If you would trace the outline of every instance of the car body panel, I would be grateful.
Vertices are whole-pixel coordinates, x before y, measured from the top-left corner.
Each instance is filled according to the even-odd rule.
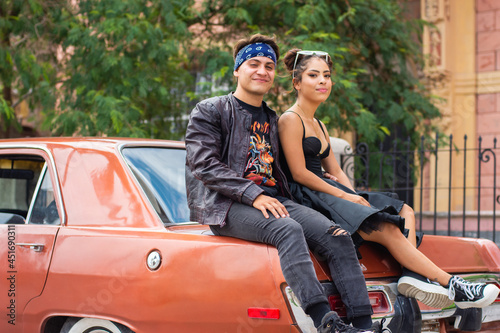
[[[8,288],[3,288],[4,292],[1,297],[2,305],[7,305],[11,299],[15,299],[15,306],[18,314],[15,319],[16,326],[21,327],[25,320],[23,317],[23,310],[30,300],[42,294],[48,272],[56,236],[58,228],[51,226],[34,226],[20,225],[16,227],[16,238],[15,265],[4,271],[7,274],[5,280],[8,284]],[[0,228],[0,235],[1,239],[7,239],[7,228]],[[43,245],[43,249],[39,251],[34,248],[35,243],[37,245]],[[13,297],[7,297],[13,292]],[[10,287],[13,282],[14,286]]]
[[[80,143],[75,147],[60,145],[54,145],[49,148],[53,151],[56,164],[63,167],[58,167],[61,186],[66,206],[73,207],[68,212],[68,225],[93,226],[126,227],[146,228],[151,227],[162,227],[157,218],[147,207],[147,202],[138,189],[135,182],[117,153],[115,146],[99,146],[91,142],[87,144]],[[82,193],[86,195],[82,206]],[[124,202],[131,203],[127,205],[120,204]]]
[[[51,225],[26,224],[20,225],[0,225],[0,237],[7,240],[9,231],[15,230],[15,243],[44,245],[40,252],[26,244],[15,247],[16,326],[0,320],[0,332],[42,332],[53,318],[78,317],[100,318],[123,324],[135,332],[156,332],[160,327],[172,332],[306,332],[310,321],[296,303],[289,301],[277,251],[273,246],[213,235],[208,226],[188,223],[165,224],[151,200],[152,192],[146,190],[123,154],[123,150],[132,147],[158,147],[183,150],[184,144],[180,142],[140,139],[76,138],[38,138],[34,139],[0,140],[0,156],[26,155],[43,157],[54,188],[54,199],[60,219],[59,224]],[[500,251],[495,244],[487,240],[438,236],[425,236],[420,249],[439,266],[451,273],[470,274],[497,282],[500,269]],[[374,317],[393,316],[397,277],[401,274],[400,266],[381,245],[366,243],[359,249],[362,256],[360,262],[370,290],[384,290],[391,302],[388,312]],[[456,308],[434,309],[420,305],[423,317],[433,323],[452,318]],[[280,310],[280,319],[251,319],[246,312],[250,307]],[[311,257],[319,279],[325,283],[331,280],[327,264],[312,252]],[[500,320],[500,311],[498,303],[484,310],[486,321],[493,324]],[[161,253],[161,266],[152,272],[147,266],[147,257],[152,250]],[[3,292],[0,296],[0,305],[9,304],[12,298]],[[0,289],[9,290],[8,279],[1,279]],[[0,247],[0,257],[7,257],[9,247]]]
[[[465,273],[483,271],[492,272],[496,272],[500,271],[500,253],[496,244],[489,240],[483,239],[439,236],[424,236],[424,240],[427,238],[432,238],[433,242],[423,241],[419,249],[430,259],[445,271],[452,273]]]
[[[198,321],[205,324],[205,332],[235,329],[233,318],[240,318],[243,322],[248,319],[246,312],[249,305],[265,307],[269,303],[279,307],[283,315],[270,330],[277,330],[284,320],[288,327],[291,323],[286,314],[286,305],[270,273],[270,263],[267,245],[241,242],[213,236],[171,233],[166,231],[151,231],[139,229],[117,229],[95,230],[91,228],[69,228],[62,229],[57,240],[57,250],[52,261],[51,270],[43,295],[30,303],[26,311],[36,317],[41,316],[47,318],[53,314],[70,315],[75,313],[87,317],[111,318],[128,326],[136,332],[151,332],[161,326],[167,325],[174,332],[187,329]],[[151,250],[159,250],[162,256],[162,264],[158,270],[150,271],[146,265],[146,257]],[[36,331],[36,327],[28,327],[29,331]],[[56,299],[51,295],[59,295]]]

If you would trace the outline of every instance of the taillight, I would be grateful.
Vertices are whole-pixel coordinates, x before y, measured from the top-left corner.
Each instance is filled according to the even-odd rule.
[[[328,298],[331,310],[335,311],[341,317],[347,317],[346,307],[345,306],[341,299],[340,295],[330,295]]]
[[[371,291],[368,292],[370,303],[372,307],[374,314],[377,314],[390,312],[389,302],[385,293],[381,291]],[[340,295],[330,295],[328,298],[331,310],[337,312],[340,317],[346,317],[347,315],[346,307],[342,301]]]
[[[273,308],[259,308],[251,307],[253,308],[248,308],[248,315],[250,318],[271,319],[279,319],[280,317],[280,313],[279,309]]]
[[[370,303],[372,307],[374,314],[377,314],[389,312],[390,310],[389,302],[386,296],[386,294],[380,291],[372,291],[374,292],[369,292],[369,295]]]

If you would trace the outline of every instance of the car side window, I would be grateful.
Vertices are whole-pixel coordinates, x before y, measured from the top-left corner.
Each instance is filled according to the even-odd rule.
[[[124,157],[148,198],[165,225],[187,222],[189,221],[189,211],[187,203],[185,180],[185,150],[180,149],[153,147],[126,147],[122,151]]]
[[[41,172],[45,164],[45,160],[39,156],[25,155],[0,155],[0,223],[5,224],[24,224],[32,201],[33,195],[38,184]]]
[[[30,224],[43,224],[56,225],[60,224],[60,219],[57,207],[50,173],[45,166],[42,172],[43,178],[35,192],[34,202],[31,211],[29,212],[27,222]]]

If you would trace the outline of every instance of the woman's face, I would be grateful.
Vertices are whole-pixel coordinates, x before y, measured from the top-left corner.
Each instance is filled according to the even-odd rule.
[[[296,88],[300,97],[316,102],[324,102],[330,95],[332,86],[331,73],[327,63],[321,58],[313,57],[307,64],[306,68],[302,74],[301,81],[295,84],[295,88]]]

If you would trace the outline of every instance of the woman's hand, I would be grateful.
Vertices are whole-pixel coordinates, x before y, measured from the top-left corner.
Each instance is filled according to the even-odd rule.
[[[334,176],[327,172],[326,171],[323,175],[323,177],[334,181],[338,181],[338,178]]]
[[[346,195],[341,198],[358,204],[360,204],[369,207],[371,207],[367,200],[362,197],[362,196],[355,194],[346,193],[344,194]]]

